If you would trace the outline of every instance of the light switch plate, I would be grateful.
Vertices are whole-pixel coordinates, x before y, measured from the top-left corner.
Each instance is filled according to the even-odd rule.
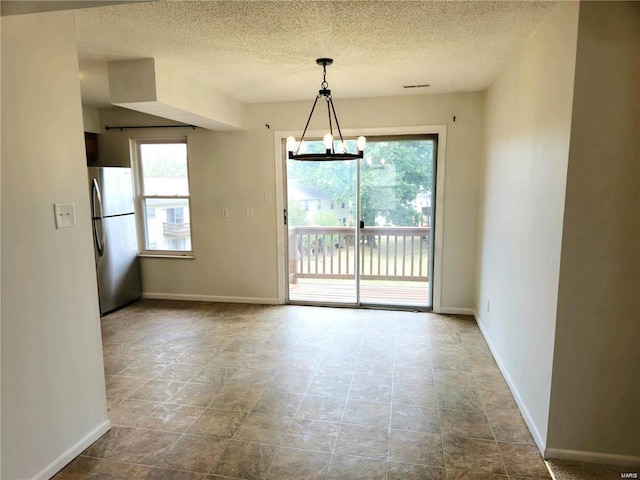
[[[221,209],[222,218],[229,218],[229,209],[227,207],[225,207]]]
[[[72,203],[68,203],[64,204],[54,204],[55,220],[57,229],[75,227],[76,225],[75,205]]]

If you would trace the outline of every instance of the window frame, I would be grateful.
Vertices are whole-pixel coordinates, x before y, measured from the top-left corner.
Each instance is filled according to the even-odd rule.
[[[144,257],[195,258],[193,244],[194,237],[191,201],[191,189],[188,140],[186,136],[178,137],[146,138],[131,138],[131,148],[133,160],[134,184],[135,192],[136,220],[139,244],[139,256]],[[186,156],[188,195],[145,195],[144,188],[141,146],[149,144],[184,144],[186,148]],[[186,200],[189,211],[189,226],[191,245],[191,250],[171,250],[151,249],[147,247],[147,212],[146,203],[147,199],[165,199]]]

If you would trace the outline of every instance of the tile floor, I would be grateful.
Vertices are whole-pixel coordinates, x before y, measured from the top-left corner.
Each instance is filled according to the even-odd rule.
[[[189,480],[240,479],[493,480],[550,479],[548,471],[474,321],[469,317],[456,317],[422,313],[291,306],[271,306],[177,302],[145,300],[102,318],[107,397],[112,429],[55,476],[55,480],[124,479],[164,479]]]

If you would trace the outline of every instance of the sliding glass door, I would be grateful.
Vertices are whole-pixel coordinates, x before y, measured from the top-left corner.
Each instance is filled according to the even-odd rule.
[[[287,160],[287,269],[288,301],[294,303],[392,306],[429,308],[432,304],[433,232],[435,205],[435,164],[438,136],[421,136],[369,138],[364,159],[358,161],[306,162]],[[309,142],[308,151],[324,149],[322,142]]]
[[[357,304],[358,299],[356,286],[357,234],[355,223],[357,216],[357,161],[305,162],[287,160],[288,272],[289,300],[296,302],[310,302],[326,304]],[[320,142],[308,142],[307,152],[324,151],[324,144]]]
[[[435,200],[434,176],[435,168],[436,138],[393,138],[368,141],[366,155],[360,165],[360,217],[361,221],[359,259],[359,300],[361,304],[428,307],[432,306],[429,280],[432,276],[432,231]]]

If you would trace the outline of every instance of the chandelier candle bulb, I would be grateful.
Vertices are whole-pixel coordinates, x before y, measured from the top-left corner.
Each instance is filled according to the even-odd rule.
[[[333,148],[333,136],[330,134],[332,133],[328,133],[324,135],[323,140],[325,148],[327,152],[328,153],[332,153],[331,152]]]
[[[357,148],[359,152],[363,152],[366,145],[366,137],[362,136],[359,136],[356,141]]]
[[[294,137],[293,136],[289,136],[286,140],[286,148],[288,152],[292,152],[295,151],[296,141]]]

